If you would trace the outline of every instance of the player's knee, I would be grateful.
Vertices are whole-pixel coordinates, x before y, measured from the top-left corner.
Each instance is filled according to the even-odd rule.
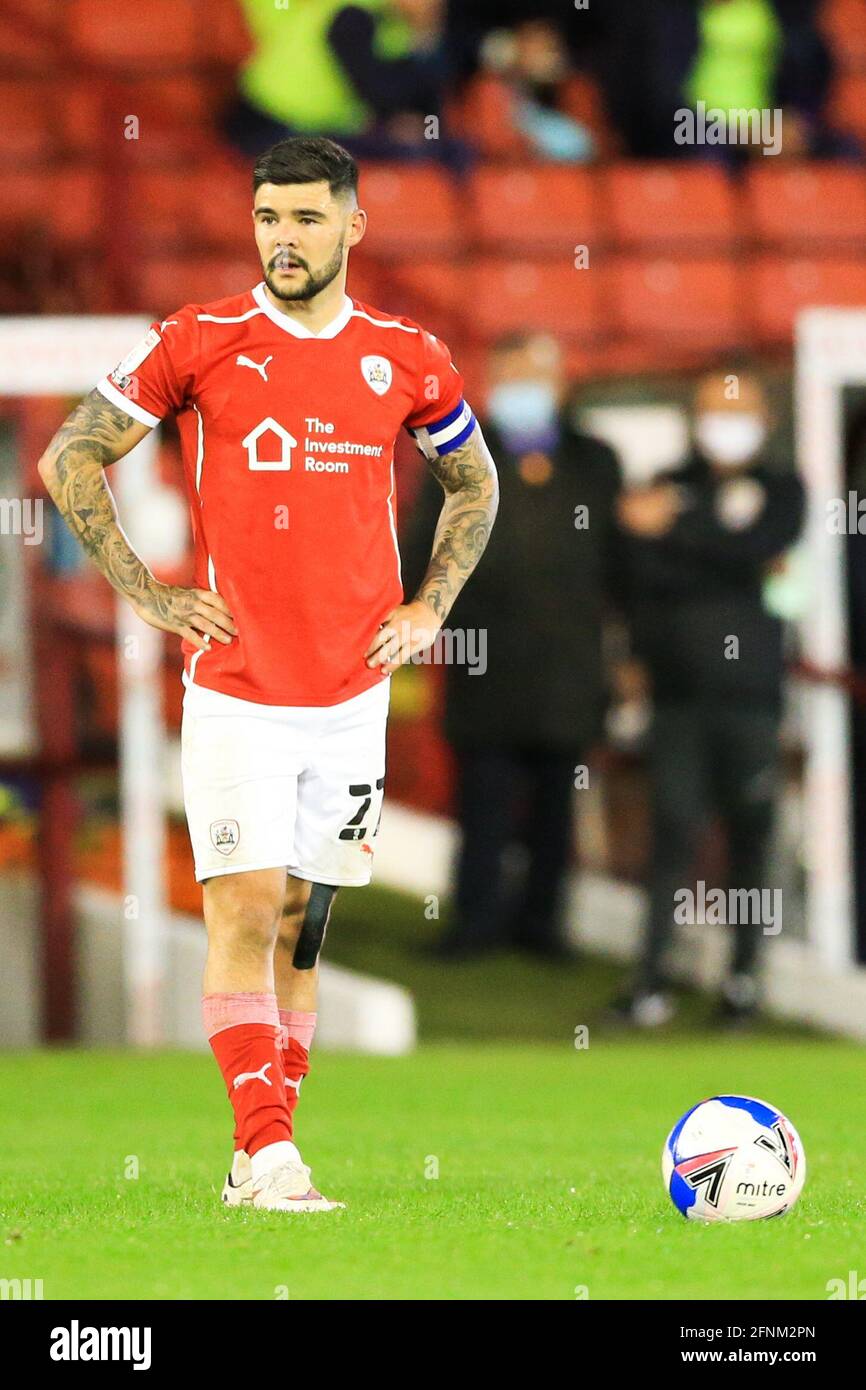
[[[335,886],[313,883],[305,906],[303,910],[294,946],[292,962],[296,970],[309,970],[315,967],[323,944],[334,896],[337,890]]]
[[[240,885],[234,890],[223,893],[207,915],[209,932],[230,940],[237,946],[251,950],[264,950],[272,947],[277,933],[279,917],[279,900],[275,900],[273,893],[250,885]]]

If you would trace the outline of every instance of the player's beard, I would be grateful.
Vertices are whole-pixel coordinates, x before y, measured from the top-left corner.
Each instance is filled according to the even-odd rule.
[[[265,273],[266,284],[274,296],[284,301],[306,301],[316,296],[334,280],[342,268],[344,241],[342,237],[332,257],[318,272],[312,272],[307,265],[297,257],[291,257],[306,270],[307,276],[305,283],[289,288],[280,288],[275,281],[272,268],[268,268]]]

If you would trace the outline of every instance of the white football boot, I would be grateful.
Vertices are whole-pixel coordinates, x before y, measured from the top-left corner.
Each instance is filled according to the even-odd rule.
[[[224,1204],[231,1206],[249,1205],[252,1201],[252,1179],[250,1159],[245,1150],[239,1150],[234,1153],[231,1171],[227,1175],[222,1192],[222,1200]]]
[[[235,1152],[231,1171],[227,1176],[222,1195],[223,1202],[231,1206],[252,1205],[261,1209],[307,1213],[345,1208],[345,1203],[329,1201],[310,1184],[310,1167],[303,1163],[299,1152],[294,1144],[280,1143],[279,1161],[257,1176],[254,1183],[251,1160],[243,1150]]]

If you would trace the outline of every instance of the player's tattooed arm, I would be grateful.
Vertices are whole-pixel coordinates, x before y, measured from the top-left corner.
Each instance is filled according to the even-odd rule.
[[[414,655],[432,645],[457,596],[477,564],[487,544],[498,506],[498,482],[496,470],[478,425],[462,446],[427,462],[447,495],[436,526],[432,555],[419,591],[410,603],[400,605],[385,617],[364,655],[369,667],[381,667],[383,675],[389,675]]]
[[[201,650],[208,646],[201,634],[208,634],[228,643],[235,630],[227,605],[218,594],[160,583],[132,548],[119,523],[114,501],[104,474],[105,467],[127,454],[149,431],[149,426],[141,424],[94,389],[74,410],[52,438],[37,467],[48,492],[79,544],[113,587],[127,599],[138,614],[152,626],[184,636]]]
[[[436,528],[431,559],[416,597],[429,605],[441,622],[445,621],[457,596],[479,561],[487,544],[497,511],[499,495],[496,469],[478,424],[461,446],[428,462],[431,471],[443,487],[446,497]]]

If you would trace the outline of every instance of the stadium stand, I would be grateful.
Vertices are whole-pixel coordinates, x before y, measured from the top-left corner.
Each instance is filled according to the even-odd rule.
[[[776,246],[791,250],[806,243],[830,254],[855,242],[861,245],[866,237],[866,181],[860,168],[813,165],[797,168],[760,166],[749,171],[746,178],[745,196],[749,235],[754,241],[766,247]]]
[[[364,163],[362,194],[371,219],[368,237],[353,259],[350,289],[359,297],[432,322],[461,357],[479,360],[491,338],[517,327],[543,327],[562,334],[570,366],[584,374],[633,373],[703,361],[726,347],[787,350],[795,308],[819,290],[826,303],[861,303],[865,276],[858,257],[866,230],[866,181],[858,164],[755,159],[740,173],[703,161],[649,162],[611,158],[618,144],[592,77],[578,72],[563,87],[565,110],[591,128],[602,161],[591,166],[532,162],[513,117],[514,93],[493,74],[481,71],[452,99],[452,113],[480,152],[476,166],[462,179],[435,163]],[[0,7],[0,158],[5,194],[0,213],[11,273],[0,310],[39,312],[39,278],[13,272],[36,234],[48,254],[69,267],[64,307],[164,314],[188,299],[212,299],[237,290],[258,273],[249,227],[249,163],[225,146],[220,116],[251,43],[236,0],[155,0],[135,15],[97,0],[72,0],[60,9],[49,0],[10,0]],[[866,137],[866,6],[859,0],[824,0],[821,25],[835,59],[830,112],[841,130]],[[588,267],[574,258],[588,247]]]
[[[568,255],[575,244],[597,244],[602,228],[598,207],[598,183],[594,173],[584,168],[565,168],[560,166],[516,164],[505,169],[496,165],[483,166],[470,178],[470,199],[473,242],[487,252],[501,254],[510,250],[522,256]]]
[[[718,253],[737,239],[739,222],[737,199],[731,182],[722,169],[713,165],[646,164],[625,162],[613,166],[602,174],[602,195],[609,219],[611,236],[621,246],[630,248],[659,247],[682,249],[686,254],[697,247]]]
[[[449,255],[464,249],[464,220],[461,215],[457,188],[454,181],[437,165],[410,166],[380,164],[367,167],[364,178],[364,205],[369,214],[368,250],[384,260]]]
[[[518,260],[509,256],[492,257],[482,256],[474,260],[470,267],[467,304],[476,332],[486,340],[529,326],[558,334],[567,340],[593,340],[601,334],[597,276],[575,271],[571,260],[562,262]]]
[[[753,316],[752,324],[755,337],[760,344],[766,346],[787,346],[791,340],[794,319],[801,309],[816,304],[853,307],[866,305],[866,265],[860,260],[777,257],[770,255],[757,255],[750,263],[748,269],[749,299]]]
[[[691,260],[652,259],[640,257],[621,257],[607,271],[609,289],[606,304],[612,324],[624,337],[640,340],[656,339],[660,364],[665,361],[665,344],[706,348],[710,354],[735,346],[741,337],[737,265],[733,259]]]

